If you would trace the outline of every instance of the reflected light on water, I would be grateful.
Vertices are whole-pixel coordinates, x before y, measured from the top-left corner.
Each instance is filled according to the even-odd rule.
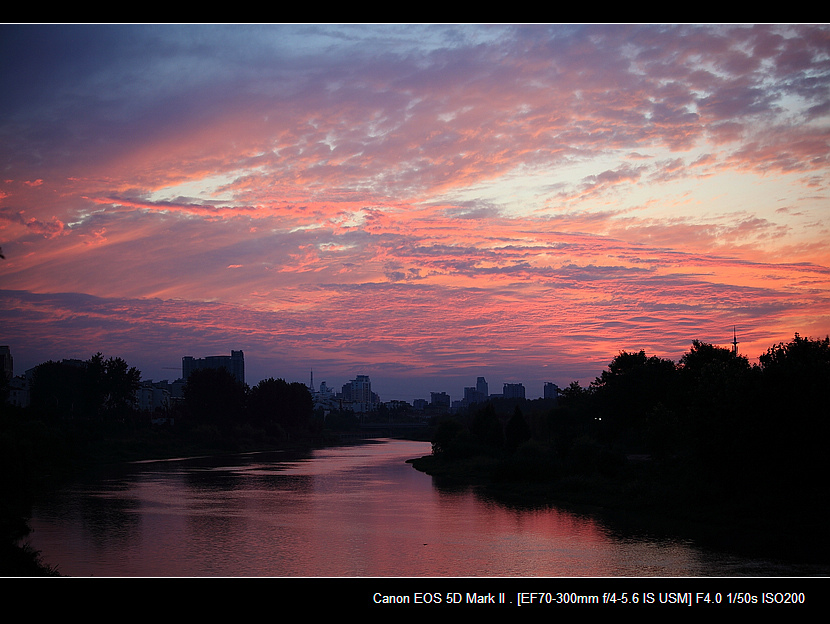
[[[735,567],[748,564],[701,551],[686,543],[617,535],[596,519],[553,508],[521,509],[506,507],[477,495],[472,489],[450,492],[433,486],[432,478],[417,471],[404,460],[430,453],[429,443],[398,441],[317,450],[305,457],[271,453],[134,464],[119,474],[72,486],[34,507],[30,543],[42,552],[44,561],[70,576],[284,576],[288,577],[441,576],[682,576],[735,574]]]

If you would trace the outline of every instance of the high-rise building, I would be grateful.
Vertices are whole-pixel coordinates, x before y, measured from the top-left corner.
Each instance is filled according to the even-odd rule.
[[[503,397],[507,399],[508,398],[516,398],[525,399],[525,389],[522,383],[504,383],[503,390]]]
[[[191,356],[184,356],[182,359],[182,379],[186,381],[191,373],[196,370],[225,368],[236,379],[241,383],[245,383],[244,353],[240,350],[236,351],[232,350],[230,356],[208,356],[204,358],[195,358]]]
[[[545,382],[543,389],[543,399],[558,399],[559,387],[554,383],[550,382]]]
[[[449,395],[445,392],[431,392],[430,406],[436,408],[449,410],[451,403],[451,399]]]
[[[489,397],[489,393],[488,384],[484,377],[477,377],[476,389],[482,399],[485,400]]]
[[[488,385],[484,377],[477,377],[476,386],[472,387],[465,387],[462,402],[462,407],[468,407],[475,404],[485,403],[489,398],[489,390]]]
[[[357,375],[355,379],[351,380],[342,386],[341,396],[345,403],[355,412],[371,412],[380,399],[371,391],[371,382],[369,376],[365,375]]]

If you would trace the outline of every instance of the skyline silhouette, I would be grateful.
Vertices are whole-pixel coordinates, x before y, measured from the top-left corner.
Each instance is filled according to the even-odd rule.
[[[529,388],[521,381],[489,381],[483,376],[477,375],[474,383],[472,378],[458,380],[464,387],[452,387],[449,392],[447,380],[420,379],[421,386],[432,388],[424,393],[389,394],[395,390],[381,388],[376,384],[372,387],[371,376],[355,373],[346,375],[368,383],[377,405],[394,402],[404,402],[415,408],[418,401],[435,405],[435,395],[442,395],[447,402],[448,411],[464,410],[473,405],[500,398],[528,400],[555,398],[564,396],[581,387],[584,391],[601,380],[607,366],[611,366],[620,355],[632,355],[638,352],[621,349],[608,357],[608,364],[588,378],[560,382],[544,381],[542,389]],[[342,397],[347,385],[355,383],[355,379],[340,378],[320,379],[315,383],[313,370],[308,371],[308,380],[286,378],[278,373],[271,372],[252,380],[245,378],[245,360],[242,350],[231,350],[231,356],[217,355],[200,357],[182,356],[182,367],[162,367],[166,371],[176,370],[180,374],[158,378],[149,377],[136,367],[140,382],[170,384],[176,382],[184,384],[191,373],[198,369],[210,369],[223,368],[239,382],[249,388],[254,388],[258,383],[269,380],[280,379],[293,384],[301,384],[320,397],[320,406],[326,404],[326,398]],[[54,362],[83,363],[85,358],[50,358],[23,370],[13,364],[15,353],[5,344],[2,348],[4,366],[8,378],[27,376],[42,364]],[[708,343],[696,339],[690,340],[690,347],[693,351],[700,343],[714,349],[728,350],[732,356],[754,366],[760,364],[771,349],[784,345],[783,341],[769,346],[764,352],[753,358],[739,352],[736,331],[733,327],[733,338],[729,347]],[[675,360],[650,353],[649,356],[680,367],[688,354],[688,349],[681,358]],[[804,340],[822,340],[818,337],[804,336]],[[794,332],[795,340],[803,339],[798,332]],[[639,354],[646,355],[645,349],[640,349]],[[100,351],[93,358],[102,356]],[[121,356],[110,356],[120,360]]]

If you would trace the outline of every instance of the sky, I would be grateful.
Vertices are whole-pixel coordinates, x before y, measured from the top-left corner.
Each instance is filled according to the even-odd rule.
[[[736,330],[740,352],[752,361],[778,342],[830,334],[830,27],[823,25],[500,24],[30,25],[0,25],[0,292],[0,343],[11,347],[16,374],[51,358],[122,357],[146,379],[176,379],[183,355],[202,357],[244,350],[248,384],[270,377],[339,387],[359,374],[369,375],[381,400],[411,400],[444,391],[456,399],[482,375],[496,393],[504,383],[522,382],[530,399],[541,396],[544,382],[589,384],[622,349],[679,361],[695,339],[728,347]]]

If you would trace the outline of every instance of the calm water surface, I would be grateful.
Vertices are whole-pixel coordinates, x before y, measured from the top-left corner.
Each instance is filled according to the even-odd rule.
[[[120,472],[68,487],[33,508],[29,543],[41,551],[43,560],[68,576],[285,576],[290,577],[443,576],[711,576],[796,575],[815,573],[706,551],[684,541],[621,535],[597,520],[553,508],[523,510],[508,508],[478,496],[470,490],[448,491],[434,487],[432,478],[415,470],[404,460],[430,453],[429,443],[385,440],[376,443],[319,450],[301,458],[282,453],[263,453],[130,464]]]

